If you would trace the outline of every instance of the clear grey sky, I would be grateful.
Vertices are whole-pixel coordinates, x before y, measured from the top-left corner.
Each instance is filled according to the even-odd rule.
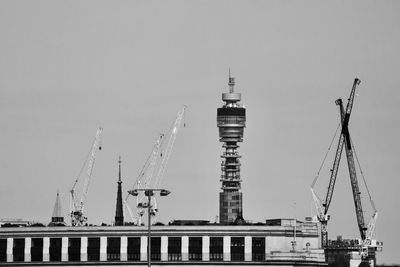
[[[218,202],[221,146],[216,125],[216,108],[222,105],[221,93],[227,90],[227,74],[230,67],[247,110],[248,121],[244,141],[241,145],[244,204],[244,217],[255,222],[271,218],[296,216],[300,219],[315,214],[309,188],[324,156],[339,120],[338,110],[333,101],[339,98],[347,99],[355,76],[362,80],[354,106],[350,129],[365,176],[379,212],[375,238],[385,243],[384,252],[378,255],[379,263],[400,263],[397,252],[400,220],[398,192],[400,188],[398,169],[399,162],[400,64],[400,2],[393,1],[0,1],[0,217],[32,219],[45,223],[49,222],[58,188],[66,214],[69,202],[68,193],[89,149],[98,125],[104,126],[103,149],[98,155],[87,200],[87,214],[91,223],[112,222],[115,212],[118,155],[122,156],[122,167],[124,192],[135,180],[158,134],[170,126],[182,104],[188,105],[186,121],[188,127],[180,129],[163,184],[174,193],[159,202],[158,220],[165,222],[175,219],[205,219],[213,221],[218,213]],[[347,238],[359,238],[346,163],[343,158],[332,205],[329,232],[331,237],[341,234]],[[327,161],[319,179],[319,194],[324,195],[332,162],[331,156]],[[364,205],[368,210],[368,200],[364,191]]]

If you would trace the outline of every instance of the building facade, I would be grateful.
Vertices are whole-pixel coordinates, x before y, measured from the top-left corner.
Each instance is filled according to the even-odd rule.
[[[281,223],[274,225],[249,225],[231,226],[215,224],[201,225],[178,225],[152,226],[151,257],[153,265],[248,265],[253,264],[273,266],[326,266],[324,251],[319,249],[317,224],[310,222],[297,222],[296,228],[281,219]],[[0,228],[0,266],[55,265],[81,266],[86,265],[147,265],[147,226],[93,226],[91,227],[30,227]],[[292,246],[295,239],[296,247]]]

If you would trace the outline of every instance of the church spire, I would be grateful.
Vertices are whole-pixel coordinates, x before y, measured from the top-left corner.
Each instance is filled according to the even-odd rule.
[[[52,226],[65,225],[64,221],[64,217],[62,214],[62,210],[60,198],[59,193],[59,191],[57,191],[57,194],[52,216],[49,226]]]
[[[117,185],[118,183],[117,200],[116,207],[115,222],[115,226],[123,226],[124,224],[123,214],[122,195],[122,190],[121,171],[121,165],[122,161],[121,160],[121,156],[119,156],[119,162],[118,160],[119,168],[119,175]]]

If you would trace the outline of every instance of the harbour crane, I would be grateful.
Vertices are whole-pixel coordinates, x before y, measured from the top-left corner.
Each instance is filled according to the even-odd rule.
[[[70,191],[70,208],[71,226],[83,226],[87,223],[87,218],[84,214],[85,203],[92,174],[93,168],[95,162],[97,150],[102,150],[101,141],[101,136],[103,129],[102,127],[99,127],[96,133],[90,152],[83,165],[78,176],[75,181]],[[84,175],[83,190],[79,201],[75,195],[75,191],[78,183],[82,175]],[[82,174],[85,167],[86,165],[86,173]]]
[[[321,224],[321,241],[322,247],[326,248],[328,245],[328,239],[327,224],[330,218],[328,211],[332,198],[342,152],[344,146],[345,148],[346,154],[352,190],[356,213],[357,221],[361,239],[360,247],[363,258],[368,257],[368,248],[375,246],[372,241],[373,234],[378,214],[370,194],[367,186],[366,185],[373,211],[372,217],[366,226],[361,201],[361,193],[359,189],[355,165],[354,158],[354,147],[352,143],[348,127],[350,117],[354,101],[356,86],[360,84],[360,80],[355,78],[346,109],[344,109],[342,100],[340,98],[334,102],[340,107],[341,131],[337,148],[333,165],[331,172],[328,189],[326,194],[325,201],[322,203],[314,191],[314,188],[318,175],[315,178],[312,184],[311,189],[312,194],[316,207],[318,213],[317,217]]]

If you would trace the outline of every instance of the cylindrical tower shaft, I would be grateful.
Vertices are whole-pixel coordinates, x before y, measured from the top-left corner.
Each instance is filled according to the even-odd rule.
[[[234,87],[235,83],[233,77],[229,77],[229,93],[222,93],[222,100],[225,102],[223,107],[217,109],[217,125],[219,129],[219,136],[225,150],[221,156],[222,160],[221,167],[222,174],[220,180],[222,184],[220,195],[220,223],[224,224],[233,223],[239,223],[243,221],[242,204],[242,200],[240,170],[240,163],[239,158],[241,157],[238,152],[238,142],[243,142],[243,136],[246,119],[245,108],[240,105],[241,95],[240,93],[234,93]]]

